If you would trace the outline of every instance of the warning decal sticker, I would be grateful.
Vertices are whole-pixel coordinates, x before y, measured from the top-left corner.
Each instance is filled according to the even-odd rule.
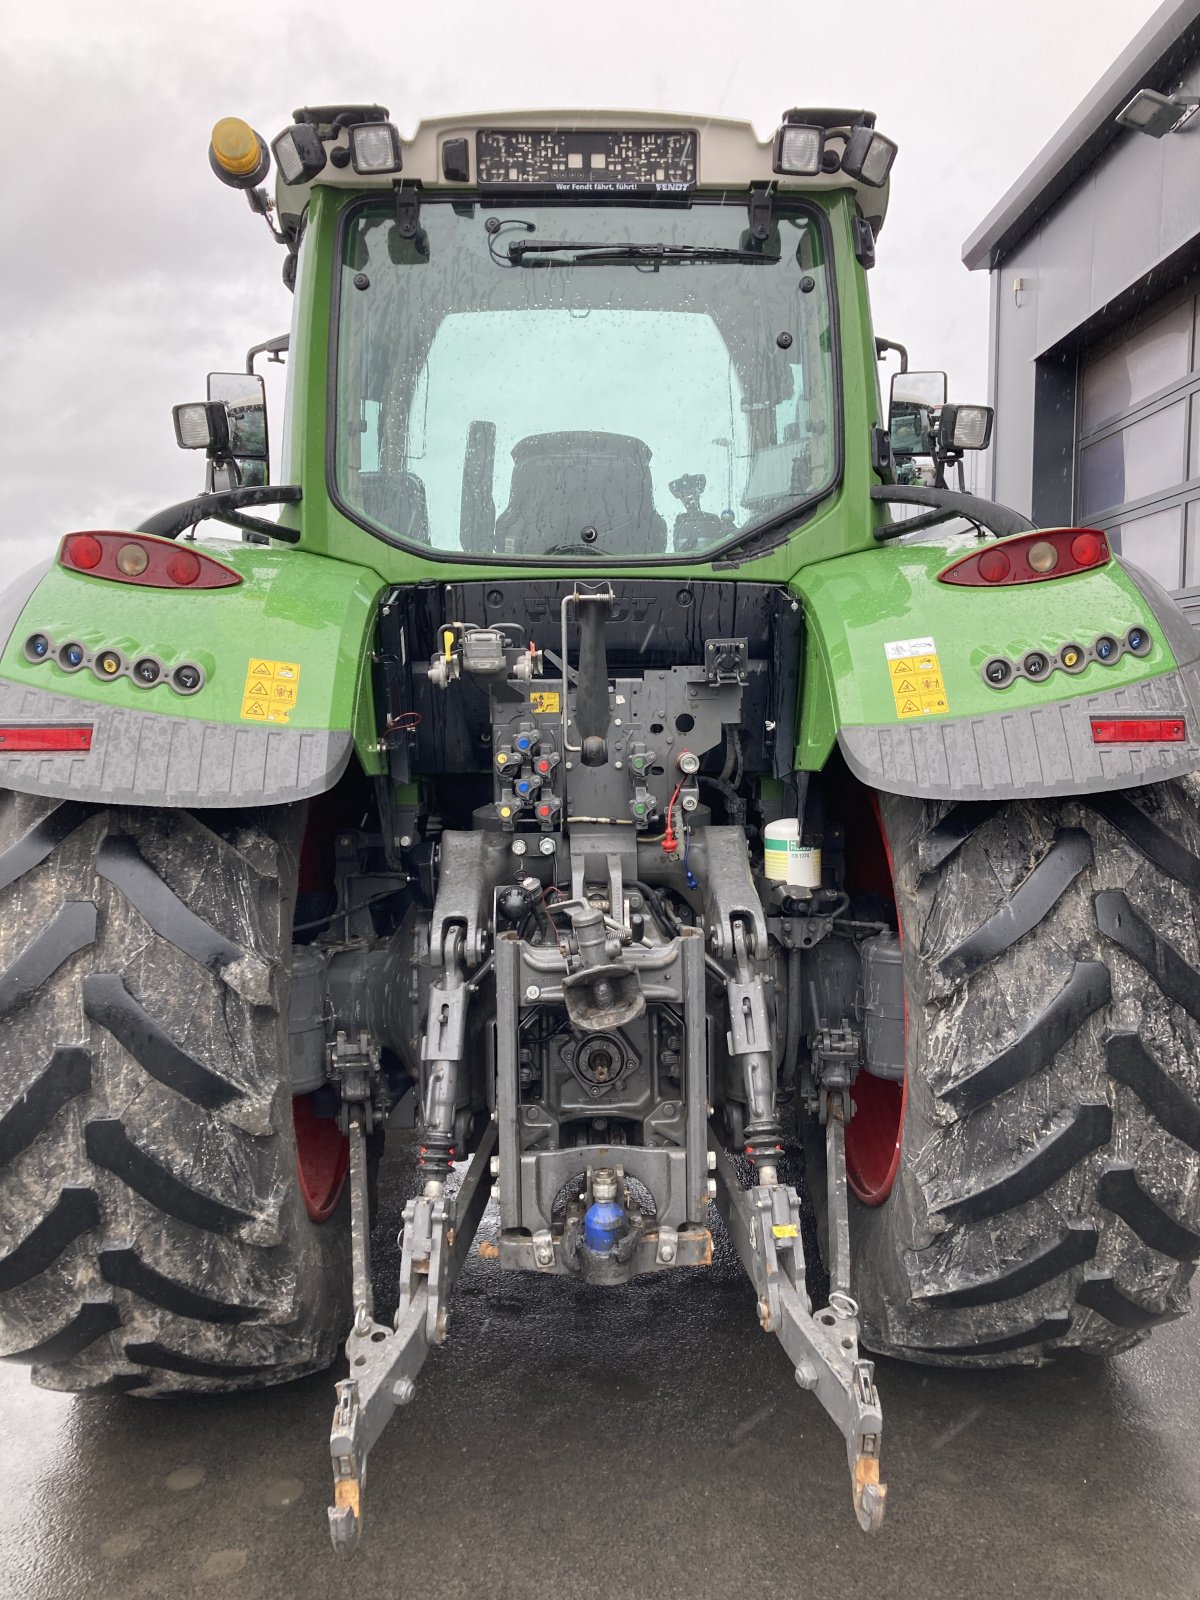
[[[929,637],[885,643],[885,650],[897,717],[906,718],[947,714],[949,709],[939,660],[934,640]]]
[[[278,724],[288,722],[290,711],[295,707],[300,671],[299,663],[250,658],[243,693],[241,716],[244,720]]]

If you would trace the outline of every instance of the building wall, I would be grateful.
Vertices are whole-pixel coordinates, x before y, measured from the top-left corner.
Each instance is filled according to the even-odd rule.
[[[1126,130],[992,272],[992,401],[997,411],[991,490],[996,499],[1030,513],[1043,524],[1070,520],[1074,512],[1075,371],[1079,350],[1143,310],[1200,266],[1200,112],[1182,130],[1159,139]],[[1195,59],[1171,88],[1200,94],[1200,59]]]

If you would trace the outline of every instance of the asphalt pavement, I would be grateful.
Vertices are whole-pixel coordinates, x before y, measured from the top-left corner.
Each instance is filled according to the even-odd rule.
[[[414,1402],[396,1417],[371,1458],[363,1549],[348,1563],[334,1557],[326,1533],[331,1375],[243,1396],[147,1401],[128,1396],[68,1397],[32,1389],[25,1369],[0,1365],[0,1597],[4,1600],[189,1600],[193,1597],[554,1600],[782,1597],[827,1600],[1059,1600],[1195,1600],[1200,1594],[1200,1399],[1197,1384],[1200,1320],[1180,1321],[1120,1358],[974,1375],[878,1362],[890,1507],[878,1537],[861,1535],[852,1513],[844,1445],[812,1396],[798,1390],[779,1344],[757,1328],[752,1291],[721,1240],[712,1268],[641,1280],[617,1292],[501,1271],[473,1254],[456,1293],[447,1344],[429,1359]],[[394,1252],[381,1252],[378,1277],[395,1272]],[[377,1233],[394,1232],[391,1205]]]

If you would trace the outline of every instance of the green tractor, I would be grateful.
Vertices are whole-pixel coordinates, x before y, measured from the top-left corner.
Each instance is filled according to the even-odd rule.
[[[209,156],[283,246],[294,324],[174,416],[180,444],[206,450],[206,490],[129,531],[79,532],[0,597],[0,1350],[47,1388],[155,1396],[279,1383],[348,1358],[331,1426],[334,1547],[357,1543],[367,1453],[446,1331],[451,1291],[473,1241],[502,1268],[608,1285],[710,1264],[715,1204],[752,1283],[758,1318],[845,1437],[858,1522],[880,1526],[882,1415],[868,1352],[959,1368],[1043,1363],[1060,1350],[1121,1351],[1185,1308],[1200,1234],[1200,641],[1172,600],[1093,529],[1046,529],[962,489],[963,451],[987,444],[989,411],[948,404],[941,375],[899,372],[885,414],[867,292],[895,149],[863,111],[794,109],[765,144],[741,123],[639,114],[551,113],[425,122],[406,140],[377,105],[304,108],[269,149],[245,122],[218,123]],[[369,1241],[384,1141],[399,1129],[420,1159],[404,1220],[397,1317],[375,1318]],[[265,404],[255,358],[288,354],[282,485],[268,482]]]

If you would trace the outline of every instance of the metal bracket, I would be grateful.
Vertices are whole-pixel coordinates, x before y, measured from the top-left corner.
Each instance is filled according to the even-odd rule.
[[[871,1362],[858,1358],[857,1306],[841,1284],[849,1280],[844,1247],[849,1241],[839,1219],[833,1274],[836,1284],[828,1306],[814,1315],[806,1288],[799,1199],[795,1189],[775,1182],[742,1190],[735,1168],[724,1150],[713,1142],[717,1188],[716,1202],[757,1295],[760,1326],[778,1337],[794,1367],[797,1384],[812,1391],[845,1436],[856,1518],[864,1531],[877,1532],[883,1520],[887,1491],[879,1470],[882,1415]],[[830,1151],[836,1155],[842,1148],[831,1136]],[[831,1232],[835,1208],[842,1215],[831,1197]],[[838,1181],[830,1170],[831,1192]],[[840,1174],[844,1205],[844,1165]]]
[[[705,642],[705,673],[708,684],[715,687],[725,684],[746,684],[748,674],[748,642],[745,638],[711,639]]]
[[[351,1377],[336,1384],[337,1398],[330,1435],[335,1497],[328,1513],[331,1539],[338,1554],[350,1554],[359,1542],[363,1519],[362,1498],[369,1452],[396,1408],[412,1400],[416,1379],[432,1346],[445,1338],[449,1296],[473,1241],[492,1187],[490,1164],[498,1142],[495,1125],[489,1125],[453,1199],[438,1195],[411,1199],[405,1211],[400,1296],[393,1329],[371,1320],[364,1150],[361,1146],[361,1126],[352,1122],[352,1185],[356,1171],[355,1148],[358,1143],[362,1205],[352,1205],[356,1321],[345,1347]],[[358,1314],[363,1305],[368,1307],[365,1318]]]
[[[417,239],[420,232],[420,190],[400,183],[395,187],[395,218],[397,231],[402,239]]]
[[[769,238],[773,220],[773,193],[771,188],[756,187],[751,189],[748,204],[749,229],[752,240],[760,246]]]

